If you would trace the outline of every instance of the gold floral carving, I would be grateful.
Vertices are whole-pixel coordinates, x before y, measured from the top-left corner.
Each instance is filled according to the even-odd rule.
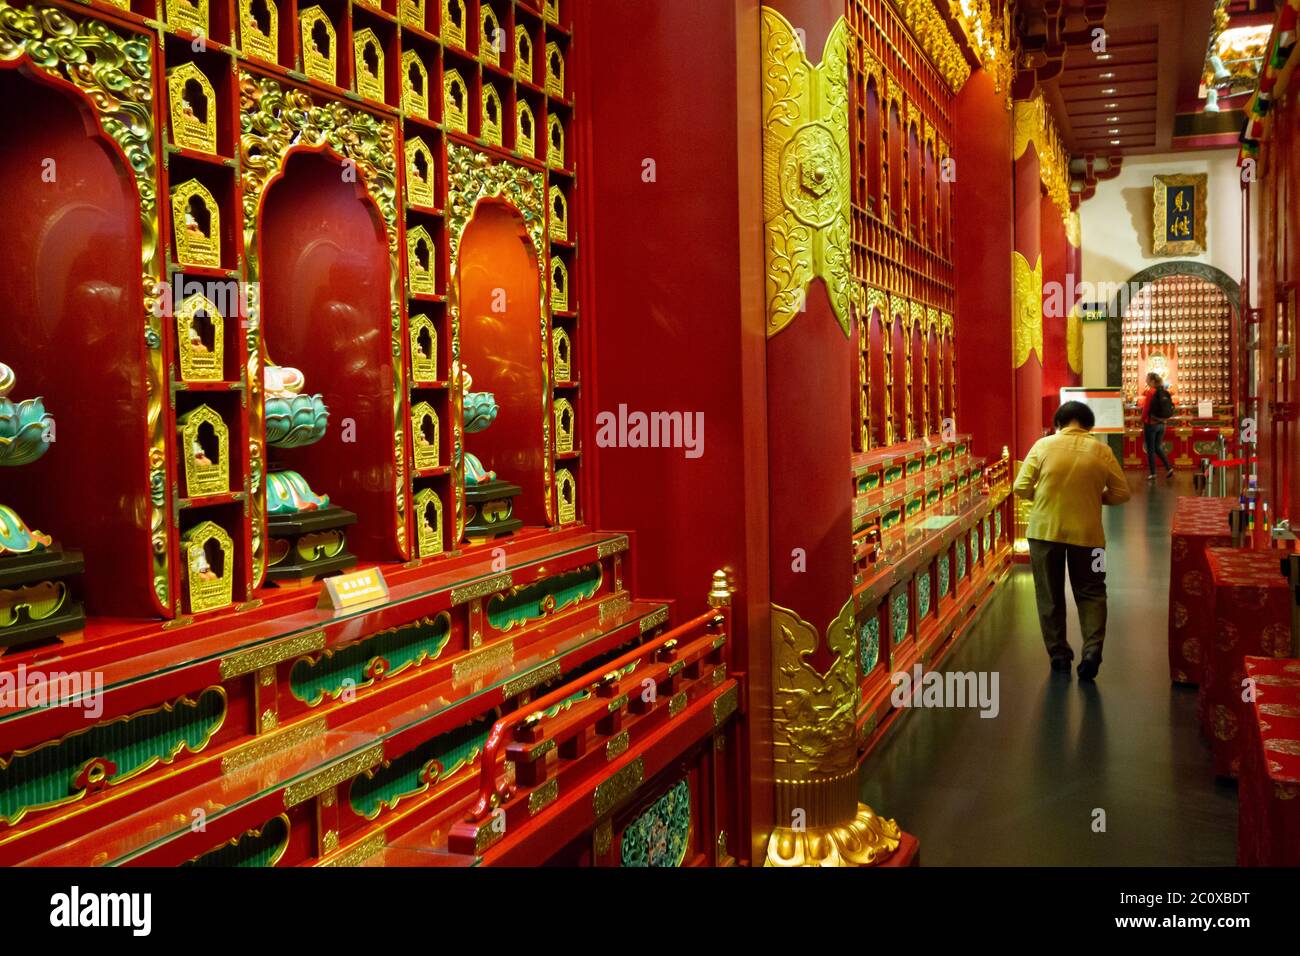
[[[935,0],[889,0],[906,25],[913,38],[925,53],[954,93],[959,92],[971,75],[971,69],[941,14],[936,7]]]
[[[0,0],[0,60],[11,61],[27,56],[37,71],[75,85],[86,97],[103,132],[116,143],[134,176],[138,194],[141,231],[141,276],[144,304],[143,336],[147,349],[147,406],[149,506],[153,563],[153,590],[159,612],[171,613],[169,496],[166,474],[164,354],[161,319],[166,310],[158,305],[163,285],[158,243],[160,230],[157,200],[157,158],[154,136],[152,45],[149,37],[118,31],[96,19],[75,20],[60,8],[34,5],[21,9]]]
[[[1017,252],[1013,252],[1013,367],[1018,368],[1026,363],[1031,353],[1036,353],[1041,364],[1044,355],[1042,298],[1043,276],[1041,254],[1037,260],[1036,265],[1031,269],[1026,258]]]
[[[1039,160],[1040,179],[1050,199],[1064,220],[1068,220],[1071,214],[1069,156],[1065,149],[1058,129],[1041,92],[1034,99],[1015,103],[1013,114],[1013,160],[1018,160],[1033,143]]]
[[[1009,4],[997,13],[993,12],[990,0],[962,0],[962,2],[950,4],[953,18],[962,29],[985,70],[993,80],[995,93],[1009,93],[1015,73],[1015,63],[1012,52],[1012,25]],[[1006,101],[1007,110],[1013,108],[1009,94]]]
[[[1066,237],[1069,244],[1076,249],[1080,248],[1081,244],[1081,220],[1078,210],[1072,210],[1069,216],[1065,221]]]
[[[768,843],[765,866],[782,867],[818,866],[837,867],[878,865],[888,859],[900,845],[902,832],[894,820],[880,817],[864,804],[859,804],[857,813],[852,820],[844,824],[828,827],[810,827],[799,829],[780,827],[775,830]]]
[[[327,149],[334,157],[354,163],[358,176],[384,223],[390,268],[389,313],[392,356],[402,355],[402,274],[397,215],[397,133],[395,124],[340,101],[317,101],[305,90],[282,86],[278,81],[240,70],[242,132],[240,140],[245,241],[248,286],[246,326],[247,330],[250,435],[264,435],[263,356],[259,299],[253,292],[261,278],[258,236],[261,207],[269,186],[281,175],[290,153],[296,148]],[[395,535],[401,556],[409,557],[406,529],[404,377],[404,362],[393,361],[393,400],[395,483]],[[254,583],[260,583],[265,569],[265,496],[262,484],[263,451],[260,436],[250,442],[252,472],[250,502],[253,533]]]
[[[845,334],[850,334],[850,306],[856,297],[851,264],[851,214],[848,80],[852,32],[842,17],[829,34],[820,67],[812,66],[792,25],[775,10],[762,8],[764,213],[767,278],[767,336],[779,333],[805,310],[808,285],[818,276],[825,282],[833,312]]]
[[[548,523],[555,520],[554,461],[551,451],[551,374],[550,369],[551,313],[546,278],[550,259],[546,213],[548,192],[545,175],[530,168],[496,159],[469,147],[448,143],[448,229],[452,275],[450,309],[452,320],[452,361],[457,368],[460,351],[460,310],[458,284],[458,258],[461,239],[481,199],[504,199],[519,212],[537,260],[539,280],[540,338],[540,365],[542,372],[542,447],[549,450],[544,457],[545,504]],[[463,418],[462,390],[459,381],[451,383],[454,404],[452,446],[456,487],[464,487],[461,425]],[[455,540],[459,540],[464,531],[463,500],[457,495],[455,507]]]

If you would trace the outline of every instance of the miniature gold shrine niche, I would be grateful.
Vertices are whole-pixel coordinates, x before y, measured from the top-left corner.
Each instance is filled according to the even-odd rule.
[[[556,169],[562,169],[566,168],[565,143],[565,135],[563,126],[558,116],[551,114],[548,118],[548,141],[547,162],[550,167]]]
[[[565,61],[558,44],[551,42],[546,45],[546,77],[545,88],[547,93],[563,100],[566,94],[565,77]]]
[[[177,416],[180,447],[184,456],[184,491],[187,498],[201,498],[224,494],[230,490],[229,430],[222,418],[212,407],[204,404]]]
[[[415,383],[424,385],[437,383],[437,353],[438,341],[435,325],[427,315],[418,314],[412,316],[409,323],[410,333],[410,346],[412,361],[412,378]]]
[[[438,467],[440,462],[439,427],[437,413],[426,401],[413,406],[411,414],[415,464],[418,469],[429,469]]]
[[[500,146],[503,138],[502,123],[503,108],[501,99],[494,86],[489,83],[484,83],[482,95],[481,138],[490,144]]]
[[[247,54],[258,57],[272,63],[278,62],[278,11],[275,0],[239,0],[239,32],[241,49]]]
[[[426,23],[426,0],[399,0],[399,16],[402,23],[424,30]]]
[[[554,257],[551,264],[551,305],[553,310],[559,312],[566,312],[569,308],[569,279],[567,267],[561,258]]]
[[[516,148],[518,152],[529,158],[536,158],[536,147],[535,142],[536,128],[535,115],[526,100],[520,99],[516,105],[517,122],[516,137]]]
[[[480,54],[483,60],[494,65],[500,65],[500,56],[505,48],[505,35],[496,13],[486,0],[481,0],[480,17]]]
[[[517,79],[531,83],[534,75],[533,58],[533,45],[527,29],[524,25],[517,25],[515,39],[515,75]]]
[[[442,0],[442,39],[448,43],[463,49],[467,48],[466,32],[467,20],[464,0]]]
[[[560,242],[567,242],[569,238],[568,205],[567,200],[561,187],[553,184],[550,191],[550,238]]]
[[[201,294],[196,293],[187,297],[176,310],[177,338],[181,375],[183,382],[218,382],[223,380],[224,360],[224,318],[214,303]]]
[[[209,35],[209,0],[195,0],[194,4],[186,0],[166,0],[165,5],[166,19],[169,24],[198,34]]]
[[[458,71],[449,68],[444,74],[444,111],[445,123],[448,128],[463,133],[469,133],[468,90],[464,80]]]
[[[187,613],[199,613],[227,607],[233,603],[234,546],[230,535],[214,521],[205,521],[184,533],[181,540],[184,559],[185,591],[188,602]]]
[[[402,55],[402,107],[404,111],[426,119],[429,119],[428,82],[428,73],[416,50],[407,50]]]
[[[219,208],[211,192],[198,179],[191,179],[173,188],[171,197],[174,241],[178,262],[183,265],[213,268],[221,268],[220,234],[221,224]]]
[[[299,17],[303,72],[313,79],[332,85],[337,85],[337,49],[335,28],[326,13],[317,5],[300,12]]]
[[[353,39],[355,64],[356,90],[361,95],[380,103],[384,102],[384,54],[381,46],[373,31],[367,28],[356,33]]]
[[[432,557],[444,552],[443,537],[443,514],[441,501],[433,489],[425,488],[415,494],[413,502],[417,529],[417,544],[419,556],[423,558]]]
[[[557,384],[571,384],[571,343],[569,335],[565,329],[557,327],[552,333],[555,379]]]
[[[407,232],[409,278],[411,289],[415,292],[423,294],[436,294],[435,246],[427,229],[423,226],[418,226]]]
[[[217,153],[216,99],[212,84],[193,62],[186,62],[168,72],[168,88],[170,103],[170,116],[173,140],[178,146],[212,154]]]

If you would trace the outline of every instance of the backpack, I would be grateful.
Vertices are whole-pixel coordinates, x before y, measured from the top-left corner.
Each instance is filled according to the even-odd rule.
[[[1162,386],[1158,388],[1151,401],[1150,410],[1151,419],[1167,420],[1173,417],[1175,412],[1174,404],[1168,389]]]

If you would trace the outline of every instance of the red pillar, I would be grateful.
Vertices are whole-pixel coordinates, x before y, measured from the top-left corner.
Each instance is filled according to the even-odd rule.
[[[1015,230],[1014,249],[1027,263],[1030,270],[1041,270],[1042,194],[1039,159],[1035,147],[1031,142],[1014,164],[1015,203],[1014,218]],[[1015,390],[1015,440],[1012,450],[1014,460],[1023,460],[1034,443],[1042,434],[1041,410],[1043,389],[1043,372],[1040,355],[1033,350],[1014,372]],[[1041,322],[1041,300],[1038,305]]]
[[[1052,418],[1059,403],[1059,389],[1071,384],[1067,353],[1068,345],[1067,325],[1073,291],[1067,284],[1069,245],[1066,238],[1065,224],[1056,205],[1046,198],[1041,201],[1041,248],[1043,259],[1044,299],[1043,334],[1044,341],[1042,407],[1042,427],[1050,427]]]

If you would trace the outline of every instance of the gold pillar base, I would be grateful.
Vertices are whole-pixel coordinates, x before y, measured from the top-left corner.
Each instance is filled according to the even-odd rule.
[[[800,830],[783,827],[776,828],[769,839],[764,865],[778,867],[824,866],[829,867],[877,866],[888,860],[901,844],[901,831],[894,820],[881,818],[867,805],[858,802],[856,816],[847,823],[807,828]]]

